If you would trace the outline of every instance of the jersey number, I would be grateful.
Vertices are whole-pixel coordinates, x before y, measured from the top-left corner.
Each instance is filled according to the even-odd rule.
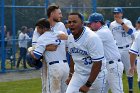
[[[128,36],[126,32],[122,32],[122,37],[127,37]]]
[[[62,40],[58,39],[55,41],[59,44],[57,45],[60,45],[61,41]]]
[[[83,60],[85,65],[91,64],[92,62],[92,61],[91,57],[87,57],[82,59]]]

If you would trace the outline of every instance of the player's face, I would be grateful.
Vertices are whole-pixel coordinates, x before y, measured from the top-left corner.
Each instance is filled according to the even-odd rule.
[[[37,31],[41,36],[45,31],[47,29],[42,28],[38,26],[37,27]]]
[[[56,9],[56,10],[52,12],[53,21],[58,22],[60,22],[62,17],[62,13],[60,9]]]
[[[121,13],[112,13],[114,14],[114,18],[122,18],[123,14]]]
[[[90,27],[92,31],[96,31],[100,28],[99,23],[100,22],[92,22],[90,25]]]
[[[136,28],[137,30],[140,29],[140,23],[136,23]]]
[[[69,15],[68,17],[68,21],[69,27],[71,31],[74,36],[78,36],[79,33],[82,33],[80,32],[83,26],[83,22],[81,20],[78,16],[79,15]]]

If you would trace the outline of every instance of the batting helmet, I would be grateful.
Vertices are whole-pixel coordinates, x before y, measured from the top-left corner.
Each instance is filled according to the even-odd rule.
[[[33,59],[30,53],[27,53],[26,57],[27,61],[27,64],[31,67],[35,67],[36,69],[40,69],[42,67],[42,63],[39,58],[39,60],[35,60],[34,57]]]
[[[123,9],[120,7],[115,7],[113,13],[123,13]]]
[[[104,19],[102,14],[98,13],[92,13],[89,17],[88,19],[89,23],[96,22],[104,22]]]
[[[140,18],[139,16],[136,22],[136,23],[140,23]]]

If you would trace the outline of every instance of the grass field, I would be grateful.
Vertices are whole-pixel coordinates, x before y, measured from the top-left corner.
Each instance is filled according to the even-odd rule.
[[[38,77],[37,79],[23,80],[18,81],[6,82],[0,82],[0,93],[41,93],[41,81]],[[137,85],[137,78],[138,77],[134,76],[134,93],[140,93],[140,92]],[[127,80],[125,76],[123,76],[124,89],[124,93],[128,93],[128,89]],[[109,93],[111,93],[110,91]]]

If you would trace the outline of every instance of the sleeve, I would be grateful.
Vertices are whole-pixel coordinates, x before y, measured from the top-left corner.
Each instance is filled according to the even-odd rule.
[[[46,46],[51,44],[58,45],[61,43],[61,40],[57,39],[57,37],[56,36],[52,36],[52,37],[48,35],[46,37],[46,34],[41,35],[37,40],[37,43],[35,44],[35,48],[33,52],[37,59],[38,58],[39,59],[43,54],[46,48]]]
[[[138,55],[138,54],[140,51],[140,42],[139,44],[140,38],[140,33],[139,36],[137,36],[131,47],[129,51],[130,52],[134,54]]]
[[[125,24],[130,28],[133,30],[134,30],[134,28],[130,20],[127,20],[127,22]]]
[[[40,35],[37,31],[37,28],[35,28],[32,39],[32,46],[33,46],[37,43],[37,39],[41,36]]]
[[[39,59],[43,54],[45,50],[45,46],[44,39],[40,36],[37,40],[35,45],[35,49],[33,51],[34,54],[37,59]]]
[[[65,26],[61,21],[57,27],[58,32],[59,31],[63,31],[64,33],[68,35],[67,30]]]
[[[109,28],[111,31],[112,33],[112,23],[111,23]]]
[[[103,59],[104,58],[104,54],[103,45],[101,40],[96,34],[94,37],[90,38],[87,45],[90,56],[92,59],[92,61],[99,61]]]

